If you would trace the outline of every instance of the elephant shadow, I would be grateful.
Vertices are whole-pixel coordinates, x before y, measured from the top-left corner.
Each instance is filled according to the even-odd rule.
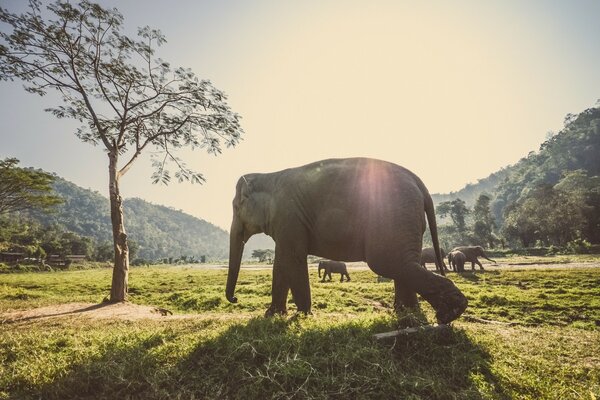
[[[465,280],[472,282],[479,282],[481,279],[481,277],[477,275],[477,273],[473,271],[465,271],[457,274]]]
[[[495,389],[496,398],[509,398],[502,388],[502,384],[494,375],[490,366],[490,355],[484,348],[473,342],[465,331],[456,328],[400,336],[391,342],[379,342],[373,338],[374,334],[394,329],[387,320],[350,321],[337,323],[324,327],[311,321],[311,317],[302,316],[297,318],[255,318],[246,323],[230,327],[217,337],[199,344],[178,369],[184,372],[183,382],[197,382],[207,378],[203,371],[222,368],[222,379],[199,391],[203,396],[223,398],[322,398],[323,394],[332,399],[362,398],[385,399],[410,397],[423,398],[472,398],[482,381]],[[215,366],[214,359],[223,361]]]
[[[258,317],[245,321],[221,324],[216,330],[214,324],[192,324],[183,332],[164,327],[161,332],[127,343],[120,341],[106,344],[100,353],[63,371],[60,377],[37,388],[24,390],[22,398],[73,398],[72,387],[77,386],[77,398],[112,398],[116,396],[134,399],[175,398],[237,399],[295,398],[368,399],[417,398],[477,398],[482,383],[493,390],[494,398],[510,398],[504,392],[502,382],[495,377],[490,366],[490,355],[461,329],[453,328],[442,334],[425,332],[397,337],[393,342],[378,342],[372,335],[395,329],[389,317],[359,318],[355,320],[325,320],[302,316],[296,318],[275,317],[267,319]]]

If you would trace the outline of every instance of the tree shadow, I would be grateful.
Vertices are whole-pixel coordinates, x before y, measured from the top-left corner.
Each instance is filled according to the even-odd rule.
[[[40,312],[34,315],[27,315],[24,311],[22,317],[20,314],[14,317],[10,317],[6,319],[1,321],[4,324],[18,323],[56,317],[73,315],[80,314],[97,310],[106,307],[114,305],[114,303],[102,302],[104,303],[95,304],[74,309],[70,309],[65,311],[55,312]],[[47,307],[42,307],[43,309]]]
[[[381,342],[374,339],[373,334],[395,329],[389,318],[379,317],[351,320],[325,321],[312,317],[298,316],[294,318],[277,317],[268,319],[260,317],[216,329],[212,326],[194,326],[184,332],[170,330],[129,341],[117,340],[104,346],[99,354],[72,365],[57,378],[37,388],[15,382],[17,397],[55,399],[70,398],[95,399],[112,398],[149,399],[182,398],[223,399],[316,398],[338,399],[447,398],[483,398],[482,385],[492,391],[493,398],[508,398],[490,368],[490,356],[486,350],[471,340],[464,330],[453,328],[439,332],[427,332],[401,336],[391,341]]]

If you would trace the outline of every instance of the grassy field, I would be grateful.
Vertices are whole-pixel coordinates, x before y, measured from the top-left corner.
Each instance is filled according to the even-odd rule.
[[[239,304],[228,304],[223,295],[226,270],[183,267],[135,267],[130,274],[130,302],[173,310],[174,316],[138,320],[89,318],[73,314],[57,318],[35,318],[18,321],[4,320],[0,325],[0,398],[31,399],[87,398],[92,399],[239,399],[396,399],[400,398],[455,399],[600,399],[600,267],[569,268],[569,264],[560,264],[541,269],[512,267],[450,276],[469,298],[468,316],[514,324],[482,324],[466,317],[458,319],[448,331],[415,334],[380,343],[371,335],[395,329],[399,321],[392,311],[393,283],[378,283],[375,275],[367,270],[349,270],[353,281],[319,283],[315,269],[311,269],[314,316],[293,316],[293,303],[288,318],[263,319],[262,315],[270,299],[271,270],[266,269],[241,269],[237,293]],[[110,279],[108,268],[78,271],[0,274],[0,312],[5,316],[11,311],[75,302],[98,303],[108,294]],[[433,310],[423,302],[421,317],[433,322]]]

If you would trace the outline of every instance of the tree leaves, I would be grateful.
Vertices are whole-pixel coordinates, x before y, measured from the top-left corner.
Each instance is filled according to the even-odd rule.
[[[238,143],[243,132],[240,123],[240,116],[234,113],[226,102],[227,96],[206,80],[200,80],[190,68],[172,67],[170,63],[155,56],[156,49],[167,42],[161,31],[147,26],[138,29],[137,38],[128,37],[123,32],[123,16],[115,9],[107,9],[85,0],[75,4],[58,0],[42,9],[40,1],[31,2],[29,12],[17,15],[0,8],[0,21],[13,31],[0,31],[0,80],[20,79],[25,82],[25,90],[42,96],[49,90],[56,90],[65,104],[45,109],[58,118],[72,118],[83,123],[75,135],[83,141],[94,144],[102,143],[107,150],[128,156],[119,174],[125,174],[142,151],[151,146],[155,153],[163,156],[162,162],[152,164],[157,168],[152,177],[153,182],[169,183],[169,167],[175,167],[177,179],[200,183],[204,181],[201,175],[185,168],[174,152],[181,147],[201,148],[211,154],[221,154],[222,146],[231,147]]]

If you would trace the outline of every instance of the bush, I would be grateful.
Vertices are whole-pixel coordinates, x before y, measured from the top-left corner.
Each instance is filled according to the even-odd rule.
[[[590,253],[591,243],[586,240],[582,239],[575,239],[575,240],[568,242],[565,248],[565,253],[570,254],[586,254]]]

